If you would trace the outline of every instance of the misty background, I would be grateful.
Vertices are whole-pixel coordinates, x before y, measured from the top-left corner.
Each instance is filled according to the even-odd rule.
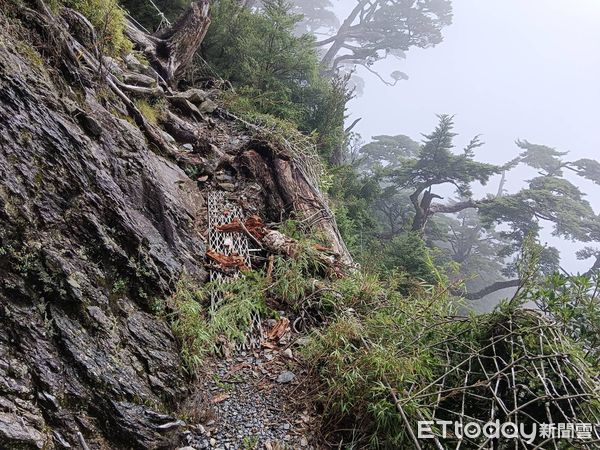
[[[405,134],[416,140],[433,129],[438,121],[436,114],[454,114],[457,147],[464,146],[475,134],[481,134],[485,145],[476,151],[478,160],[501,164],[515,157],[519,152],[514,140],[523,139],[569,152],[569,158],[597,158],[600,147],[600,26],[600,2],[596,0],[580,0],[574,3],[555,0],[504,0],[500,1],[454,0],[453,5],[453,24],[443,30],[444,41],[435,47],[427,49],[411,48],[406,59],[387,58],[375,64],[374,68],[386,79],[395,70],[402,70],[410,77],[391,88],[365,69],[359,68],[356,73],[366,82],[362,94],[349,103],[349,122],[362,117],[355,129],[367,143],[372,136]],[[541,239],[561,250],[561,266],[571,272],[588,271],[592,260],[578,261],[574,253],[583,246],[552,237],[548,230]],[[507,190],[514,191],[535,175],[535,170],[520,167],[508,173]],[[572,181],[581,187],[597,214],[600,209],[600,187],[574,176]],[[354,1],[334,0],[336,15],[342,19],[355,5]],[[499,179],[495,176],[485,188],[475,189],[476,196],[497,190]]]

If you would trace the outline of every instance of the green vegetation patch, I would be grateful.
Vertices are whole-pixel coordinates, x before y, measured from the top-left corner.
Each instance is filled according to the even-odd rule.
[[[559,418],[568,413],[587,423],[600,412],[595,377],[597,367],[589,358],[588,344],[574,341],[557,323],[537,312],[522,308],[523,296],[504,303],[491,314],[461,317],[457,315],[458,305],[441,286],[407,295],[397,291],[403,280],[391,276],[382,281],[359,274],[333,283],[329,298],[334,299],[332,319],[328,325],[314,330],[303,354],[320,383],[320,399],[325,416],[324,430],[337,436],[334,440],[354,448],[415,448],[409,429],[416,430],[419,421],[432,419],[457,421],[472,418],[490,418],[494,413],[501,422],[511,421],[527,424],[548,422],[547,413]],[[510,416],[500,408],[494,398],[500,398],[507,411],[518,411]],[[463,442],[464,448],[475,448],[483,442]]]
[[[203,362],[208,355],[221,352],[224,345],[243,343],[251,330],[254,319],[266,311],[265,298],[265,279],[260,274],[252,273],[246,277],[223,284],[211,283],[199,288],[184,279],[179,282],[176,291],[168,301],[172,328],[182,347],[182,356],[188,371],[194,372],[201,367]]]
[[[58,0],[65,6],[72,8],[78,11],[88,18],[95,28],[98,36],[98,40],[97,44],[100,50],[112,56],[117,56],[122,53],[126,53],[132,51],[132,43],[126,37],[124,32],[125,26],[125,13],[117,0]]]
[[[135,105],[137,108],[147,121],[154,125],[157,125],[160,118],[164,112],[164,105],[161,101],[152,103],[145,99],[139,99],[135,101]]]

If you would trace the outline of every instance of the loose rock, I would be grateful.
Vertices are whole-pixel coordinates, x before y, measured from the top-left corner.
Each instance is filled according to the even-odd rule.
[[[289,383],[295,379],[295,374],[290,371],[285,371],[280,374],[277,379],[277,382],[281,384]]]

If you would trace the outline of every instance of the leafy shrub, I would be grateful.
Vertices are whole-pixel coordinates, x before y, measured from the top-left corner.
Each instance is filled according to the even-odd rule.
[[[266,0],[258,13],[242,7],[234,0],[219,0],[213,5],[211,26],[202,46],[202,56],[220,76],[230,81],[235,88],[235,102],[231,97],[229,103],[239,112],[268,114],[293,123],[295,127],[307,134],[316,134],[320,151],[326,156],[343,143],[343,125],[346,97],[345,83],[323,77],[319,74],[319,62],[314,46],[314,37],[310,35],[294,36],[294,29],[301,17],[290,13],[290,6],[285,0]]]
[[[406,233],[393,239],[389,244],[384,247],[381,265],[388,269],[399,269],[413,276],[430,284],[437,284],[443,280],[443,276],[439,272],[434,265],[430,251],[421,237],[415,233]]]
[[[558,273],[547,276],[542,282],[527,287],[521,295],[523,301],[529,301],[535,303],[539,309],[553,318],[565,334],[571,337],[582,345],[587,360],[592,364],[600,368],[600,273],[593,276],[568,276]]]

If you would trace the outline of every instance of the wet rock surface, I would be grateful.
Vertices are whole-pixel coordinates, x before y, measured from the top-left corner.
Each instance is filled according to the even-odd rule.
[[[195,227],[197,191],[180,167],[153,152],[137,128],[107,111],[92,91],[81,91],[76,105],[70,86],[55,81],[42,69],[36,68],[23,56],[3,46],[0,50],[0,448],[82,448],[82,441],[91,448],[171,448],[177,427],[160,427],[177,419],[159,412],[173,407],[188,392],[176,343],[168,325],[154,314],[154,307],[166,297],[183,270],[200,281],[205,275],[202,266],[204,245]],[[86,110],[83,120],[75,111]]]
[[[345,248],[322,196],[287,152],[243,129],[213,101],[213,92],[194,89],[178,95],[156,124],[142,124],[129,105],[77,59],[61,59],[68,26],[60,37],[41,20],[39,11],[21,11],[31,27],[21,34],[0,6],[0,449],[171,449],[186,445],[196,448],[310,448],[315,440],[307,430],[314,420],[298,402],[297,390],[303,375],[294,365],[293,355],[285,349],[265,348],[216,362],[200,386],[184,371],[179,346],[165,317],[165,302],[183,274],[197,284],[205,283],[206,190],[221,189],[249,215],[257,214],[267,222],[278,222],[296,213],[322,218],[315,221],[341,254]],[[129,54],[126,65],[140,71],[135,78],[143,84],[144,65]]]

